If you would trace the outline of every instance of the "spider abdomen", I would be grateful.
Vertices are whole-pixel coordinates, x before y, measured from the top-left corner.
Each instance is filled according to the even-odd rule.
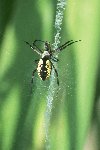
[[[38,63],[37,71],[39,76],[42,80],[45,80],[50,76],[52,67],[51,68],[51,63],[49,59],[45,58],[41,58]]]

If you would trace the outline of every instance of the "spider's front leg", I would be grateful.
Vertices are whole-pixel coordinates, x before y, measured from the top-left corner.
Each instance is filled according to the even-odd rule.
[[[32,46],[29,42],[25,41],[24,41],[26,44],[30,46],[30,48],[38,54],[41,55],[42,53],[40,49],[38,49],[38,48],[35,44],[35,48],[33,44]]]
[[[59,47],[54,51],[56,51],[60,52],[61,51],[67,47],[71,45],[80,41],[82,40],[77,40],[75,41],[71,40],[69,41],[68,41],[64,44]]]

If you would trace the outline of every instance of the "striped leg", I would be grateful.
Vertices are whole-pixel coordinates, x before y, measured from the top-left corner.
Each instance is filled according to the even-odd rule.
[[[32,73],[31,85],[31,94],[32,92],[32,88],[34,75],[37,70],[36,68]]]

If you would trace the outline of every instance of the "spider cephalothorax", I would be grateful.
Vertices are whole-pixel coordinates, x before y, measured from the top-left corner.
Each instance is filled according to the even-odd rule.
[[[57,84],[59,85],[58,73],[53,63],[53,61],[56,62],[60,61],[55,57],[54,58],[54,54],[55,52],[59,52],[61,51],[70,45],[79,41],[80,41],[82,40],[74,41],[73,40],[67,41],[67,42],[56,49],[54,50],[52,49],[50,43],[46,41],[36,40],[32,43],[32,45],[27,42],[25,43],[27,44],[31,47],[30,48],[38,54],[39,54],[41,58],[37,60],[34,61],[37,63],[37,68],[33,71],[32,76],[31,84],[32,82],[33,84],[33,80],[35,72],[37,71],[39,76],[43,81],[47,79],[51,74],[52,69],[53,67],[56,74],[57,80]],[[38,47],[36,44],[36,42],[40,42],[39,41],[44,43],[44,51],[42,52],[43,51],[39,48]]]

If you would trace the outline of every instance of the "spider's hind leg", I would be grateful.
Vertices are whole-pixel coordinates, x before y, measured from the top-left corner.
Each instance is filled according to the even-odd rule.
[[[39,61],[39,59],[36,59],[34,62],[37,64]]]
[[[32,88],[34,75],[37,70],[36,68],[32,73],[31,85],[31,94],[32,92]]]
[[[55,67],[51,61],[50,61],[54,69],[55,73],[56,73],[57,81],[58,87],[59,85],[58,73]]]

